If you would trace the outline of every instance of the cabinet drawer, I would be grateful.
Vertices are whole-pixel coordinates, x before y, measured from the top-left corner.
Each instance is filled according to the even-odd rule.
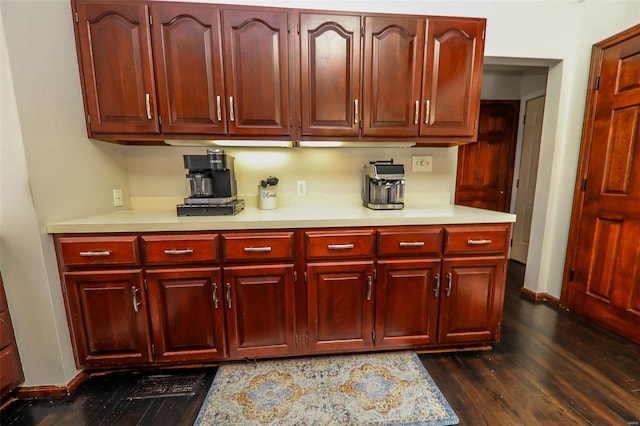
[[[223,261],[261,261],[284,260],[292,260],[294,256],[294,232],[273,232],[271,233],[239,233],[221,234]]]
[[[218,234],[200,234],[198,235],[150,235],[141,237],[143,245],[145,264],[191,263],[200,262],[214,262],[218,260]]]
[[[0,398],[4,397],[24,381],[24,378],[17,348],[14,344],[0,350]]]
[[[409,229],[405,228],[399,229],[390,228],[386,229],[381,229],[377,231],[377,254],[382,257],[391,256],[400,256],[427,255],[440,256],[442,248],[444,231],[442,227],[437,226],[433,227],[415,228]]]
[[[510,226],[507,224],[498,224],[494,225],[467,225],[463,226],[447,227],[445,231],[445,238],[444,255],[473,254],[502,254],[506,253]]]
[[[67,266],[115,265],[136,265],[140,263],[140,260],[137,236],[109,236],[107,237],[62,237],[58,239],[59,246],[63,264]]]
[[[375,234],[373,229],[364,229],[362,230],[343,230],[321,231],[309,231],[305,233],[306,251],[306,255],[307,259],[344,258],[360,258],[373,256],[375,244],[374,239]]]

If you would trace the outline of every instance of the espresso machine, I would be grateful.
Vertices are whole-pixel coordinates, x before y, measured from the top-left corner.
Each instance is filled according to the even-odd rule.
[[[403,164],[394,164],[393,159],[382,161],[373,161],[363,167],[363,184],[362,197],[364,206],[376,210],[385,210],[400,209],[404,208],[405,171]]]
[[[244,200],[237,198],[237,187],[234,170],[234,157],[225,154],[223,149],[209,148],[206,155],[183,155],[184,167],[189,171],[186,175],[189,185],[189,197],[184,199],[184,203],[177,206],[177,216],[233,215],[244,209]]]

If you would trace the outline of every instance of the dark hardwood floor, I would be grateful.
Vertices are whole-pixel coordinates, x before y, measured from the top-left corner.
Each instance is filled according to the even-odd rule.
[[[424,364],[460,419],[460,425],[640,425],[640,346],[571,314],[546,304],[536,304],[520,297],[520,288],[523,278],[523,266],[512,262],[509,268],[501,342],[490,351],[419,355]],[[200,370],[206,373],[195,396],[130,400],[126,398],[142,374],[115,374],[89,378],[71,397],[15,401],[0,412],[1,425],[192,425],[215,374],[216,368]]]

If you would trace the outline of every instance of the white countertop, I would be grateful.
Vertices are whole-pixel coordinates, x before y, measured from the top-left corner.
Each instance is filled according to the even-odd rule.
[[[235,215],[188,217],[177,217],[175,206],[155,209],[140,209],[124,210],[65,221],[47,224],[47,233],[145,232],[166,231],[233,230],[259,229],[376,226],[496,223],[515,222],[516,215],[448,204],[431,204],[407,203],[403,210],[372,210],[355,203],[343,200],[323,198],[305,202],[287,203],[273,210],[259,210],[253,201],[247,199],[247,208]]]

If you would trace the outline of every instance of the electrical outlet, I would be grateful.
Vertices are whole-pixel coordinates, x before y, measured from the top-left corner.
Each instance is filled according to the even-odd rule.
[[[297,186],[296,184],[297,191],[297,195],[301,196],[305,196],[307,191],[306,182],[307,181],[300,180],[302,181],[297,181]]]
[[[121,189],[113,189],[113,202],[115,207],[119,207],[123,206],[123,194]]]
[[[433,163],[432,156],[412,156],[412,172],[428,172],[432,171]]]

